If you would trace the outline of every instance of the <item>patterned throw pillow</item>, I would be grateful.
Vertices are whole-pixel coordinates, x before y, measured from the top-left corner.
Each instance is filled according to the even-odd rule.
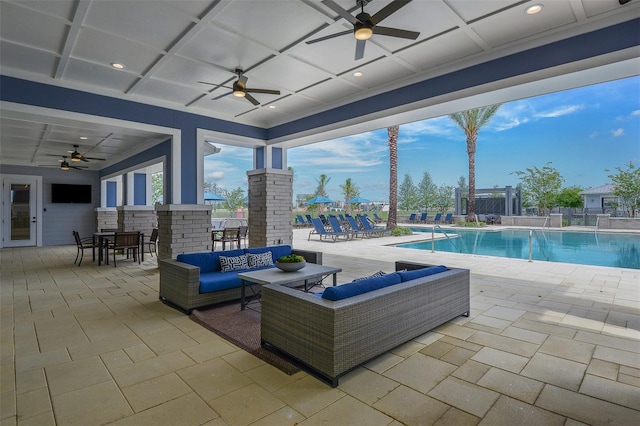
[[[242,255],[240,256],[231,257],[223,256],[219,256],[219,259],[222,272],[228,272],[238,270],[244,270],[249,269],[246,255]]]
[[[266,252],[257,254],[252,254],[250,253],[246,254],[248,266],[251,269],[261,267],[273,266],[273,259],[271,250]]]
[[[386,275],[386,273],[380,270],[380,271],[374,273],[368,276],[357,278],[352,281],[353,282],[354,282],[367,279],[372,278],[378,277]]]

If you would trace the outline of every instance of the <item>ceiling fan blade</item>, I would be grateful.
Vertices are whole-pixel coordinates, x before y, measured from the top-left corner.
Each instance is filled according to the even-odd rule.
[[[341,32],[322,37],[312,40],[306,41],[306,44],[311,44],[330,39],[344,35],[351,34],[353,34],[353,30],[348,30]]]
[[[279,90],[259,89],[251,88],[247,88],[244,90],[248,93],[258,93],[267,94],[280,95],[280,91]]]
[[[419,32],[405,30],[387,27],[375,26],[373,29],[373,33],[376,34],[395,37],[409,39],[413,40],[417,39],[420,34]]]
[[[332,0],[322,0],[323,4],[328,7],[342,17],[350,22],[350,23],[355,25],[359,21],[352,15],[347,11],[337,4]]]
[[[410,2],[412,0],[394,0],[371,17],[371,20],[376,24],[380,22]]]
[[[88,167],[77,166],[69,165],[68,167],[73,169],[80,170],[86,169]]]
[[[355,60],[363,59],[365,47],[366,43],[366,40],[358,40],[356,41]]]
[[[252,103],[252,104],[256,106],[260,104],[259,103],[254,97],[247,93],[245,95],[245,99],[246,99]]]
[[[106,161],[106,159],[101,158],[89,157],[83,156],[83,158],[89,160]]]

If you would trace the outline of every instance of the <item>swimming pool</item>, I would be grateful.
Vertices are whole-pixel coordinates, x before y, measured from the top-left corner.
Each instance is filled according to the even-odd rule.
[[[537,230],[533,232],[532,247],[533,259],[546,261],[640,269],[640,239],[638,235],[595,232],[548,231]],[[440,251],[525,259],[529,259],[529,230],[483,230],[445,229],[448,238],[436,240],[434,246],[436,251]],[[411,228],[414,233],[428,233],[429,241],[401,244],[397,247],[431,250],[431,228]]]

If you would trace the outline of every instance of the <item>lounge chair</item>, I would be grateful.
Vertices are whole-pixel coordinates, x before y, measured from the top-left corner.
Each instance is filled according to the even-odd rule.
[[[437,213],[433,219],[432,218],[431,223],[438,224],[441,222],[442,217],[442,213]]]
[[[419,221],[421,223],[426,223],[427,221],[428,214],[429,213],[425,212],[421,214]]]
[[[347,219],[348,223],[351,228],[352,231],[356,232],[355,236],[357,237],[359,233],[361,237],[361,238],[368,237],[370,237],[374,233],[366,230],[353,216],[347,215],[346,219]]]
[[[451,224],[452,222],[452,213],[448,213],[443,221],[443,223],[447,224]]]
[[[355,237],[357,233],[356,231],[347,231],[342,229],[339,222],[338,221],[337,217],[333,215],[330,215],[328,219],[331,226],[333,230],[333,232],[337,234],[337,238],[340,236],[344,236],[346,240],[347,239],[351,239]]]
[[[324,214],[320,214],[319,217],[324,226],[329,226],[329,222],[325,215]]]
[[[345,219],[344,215],[340,214],[339,213],[338,218],[341,223],[346,223],[346,219]]]
[[[374,219],[376,223],[382,223],[383,221],[384,220],[380,217],[379,217],[377,213],[373,213]]]
[[[416,221],[417,214],[416,213],[412,213],[409,218],[408,221],[411,223],[415,223]]]
[[[369,232],[372,234],[377,234],[378,236],[382,236],[387,232],[387,228],[375,228],[375,227],[371,225],[370,220],[367,215],[359,215],[358,218],[363,227],[365,231]]]
[[[330,238],[335,242],[339,236],[344,236],[344,234],[337,233],[332,231],[327,231],[324,226],[322,222],[319,218],[312,218],[312,222],[315,228],[309,233],[308,241],[312,234],[318,234],[321,242],[324,238],[325,240]]]

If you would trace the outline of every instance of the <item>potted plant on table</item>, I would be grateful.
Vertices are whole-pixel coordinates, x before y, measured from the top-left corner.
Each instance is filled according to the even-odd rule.
[[[305,267],[306,266],[306,262],[304,257],[299,255],[292,254],[279,257],[276,261],[276,265],[275,266],[285,272],[291,272],[296,271]]]

